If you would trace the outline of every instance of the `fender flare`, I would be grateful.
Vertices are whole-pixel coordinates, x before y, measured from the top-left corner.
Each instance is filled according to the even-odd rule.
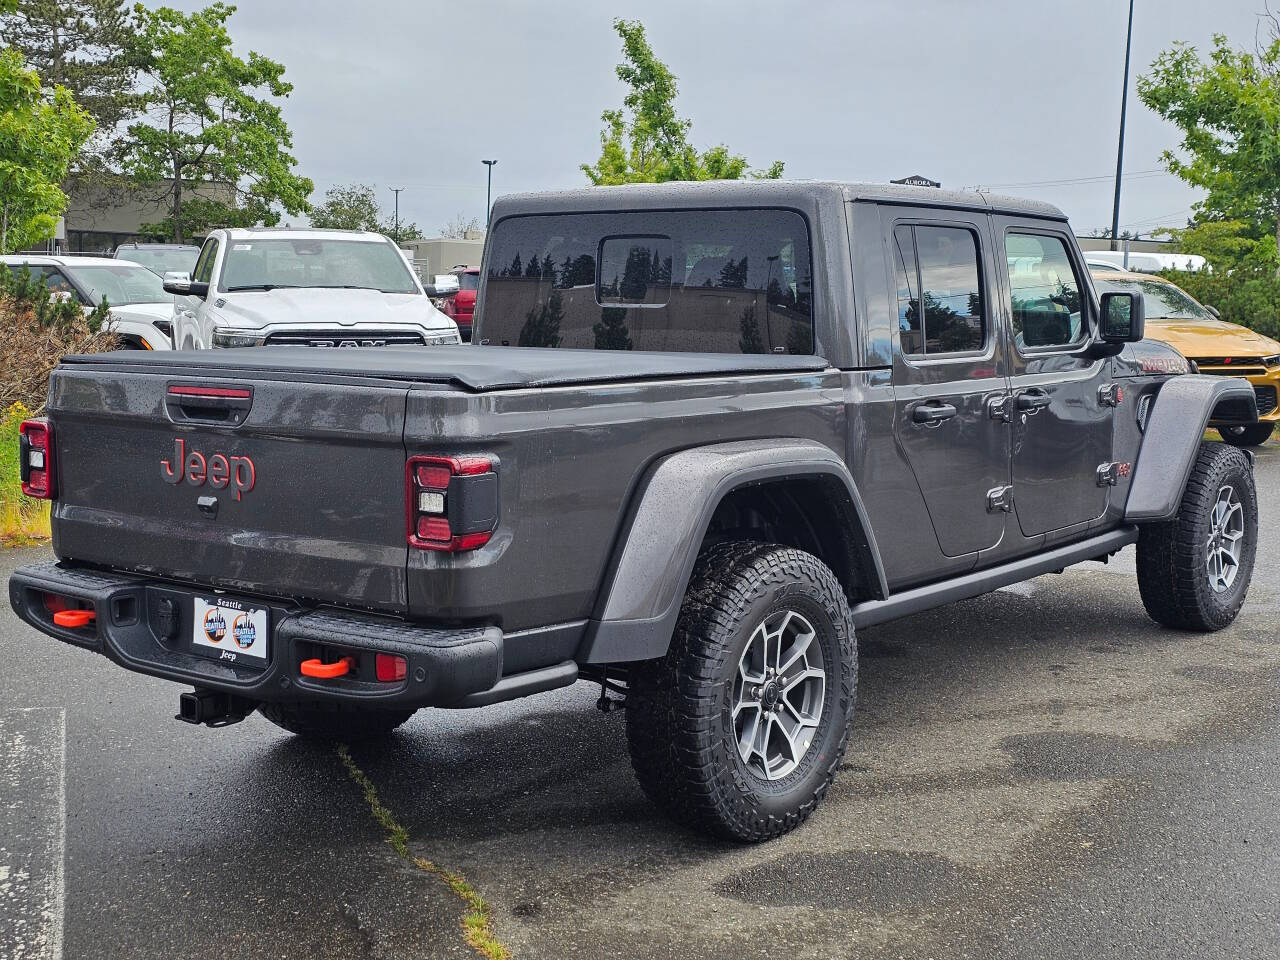
[[[699,550],[715,510],[727,494],[745,485],[789,478],[833,477],[848,496],[847,504],[858,527],[853,546],[865,570],[874,570],[874,583],[867,584],[877,599],[888,597],[887,579],[865,506],[845,462],[832,449],[814,441],[790,438],[719,443],[688,449],[662,457],[650,469],[635,495],[630,515],[614,548],[610,570],[577,658],[580,663],[612,663],[654,658],[665,655]]]
[[[1257,421],[1256,396],[1250,383],[1242,378],[1207,375],[1183,375],[1169,379],[1159,389],[1146,424],[1125,510],[1125,521],[1140,523],[1168,520],[1176,513],[1196,458],[1203,435],[1210,421],[1226,423],[1253,423]],[[1213,415],[1225,402],[1224,415]]]

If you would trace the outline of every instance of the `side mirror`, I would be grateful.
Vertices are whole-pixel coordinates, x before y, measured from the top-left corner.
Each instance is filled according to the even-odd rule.
[[[1141,341],[1144,337],[1145,323],[1145,307],[1141,293],[1119,292],[1102,293],[1101,300],[1100,338],[1104,343],[1115,344],[1133,343]]]
[[[190,273],[186,271],[166,271],[161,278],[165,281],[190,281],[191,277]]]
[[[1205,305],[1205,309],[1217,320],[1221,320],[1221,315],[1218,309],[1211,305]]]
[[[178,296],[207,297],[209,290],[209,283],[189,280],[174,280],[166,279],[163,284],[165,292]]]

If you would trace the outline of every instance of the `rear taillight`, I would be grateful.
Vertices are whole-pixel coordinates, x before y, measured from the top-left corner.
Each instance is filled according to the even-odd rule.
[[[474,550],[488,543],[498,523],[497,478],[492,460],[485,456],[463,456],[457,457],[417,456],[409,459],[406,466],[406,507],[408,544],[420,549],[454,552]]]
[[[39,499],[52,499],[55,494],[55,482],[52,427],[46,419],[35,419],[22,422],[19,430],[21,489],[26,496]]]

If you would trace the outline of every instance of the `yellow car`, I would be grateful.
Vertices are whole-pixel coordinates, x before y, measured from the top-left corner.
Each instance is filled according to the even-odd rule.
[[[1246,447],[1262,444],[1270,437],[1280,416],[1276,397],[1280,386],[1280,343],[1245,327],[1220,320],[1212,309],[1203,306],[1174,284],[1155,276],[1100,269],[1092,272],[1095,287],[1101,293],[1115,291],[1142,292],[1146,314],[1145,337],[1168,343],[1197,365],[1200,373],[1248,378],[1255,390],[1259,420],[1258,424],[1217,428],[1223,440],[1232,445]]]

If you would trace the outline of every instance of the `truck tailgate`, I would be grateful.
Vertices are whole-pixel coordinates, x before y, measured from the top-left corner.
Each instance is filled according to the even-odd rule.
[[[121,372],[63,365],[53,376],[49,409],[57,458],[54,548],[60,558],[103,564],[257,594],[323,598],[369,609],[403,613],[407,610],[404,423],[406,386],[389,383],[312,383],[236,375],[180,377],[180,370]]]

